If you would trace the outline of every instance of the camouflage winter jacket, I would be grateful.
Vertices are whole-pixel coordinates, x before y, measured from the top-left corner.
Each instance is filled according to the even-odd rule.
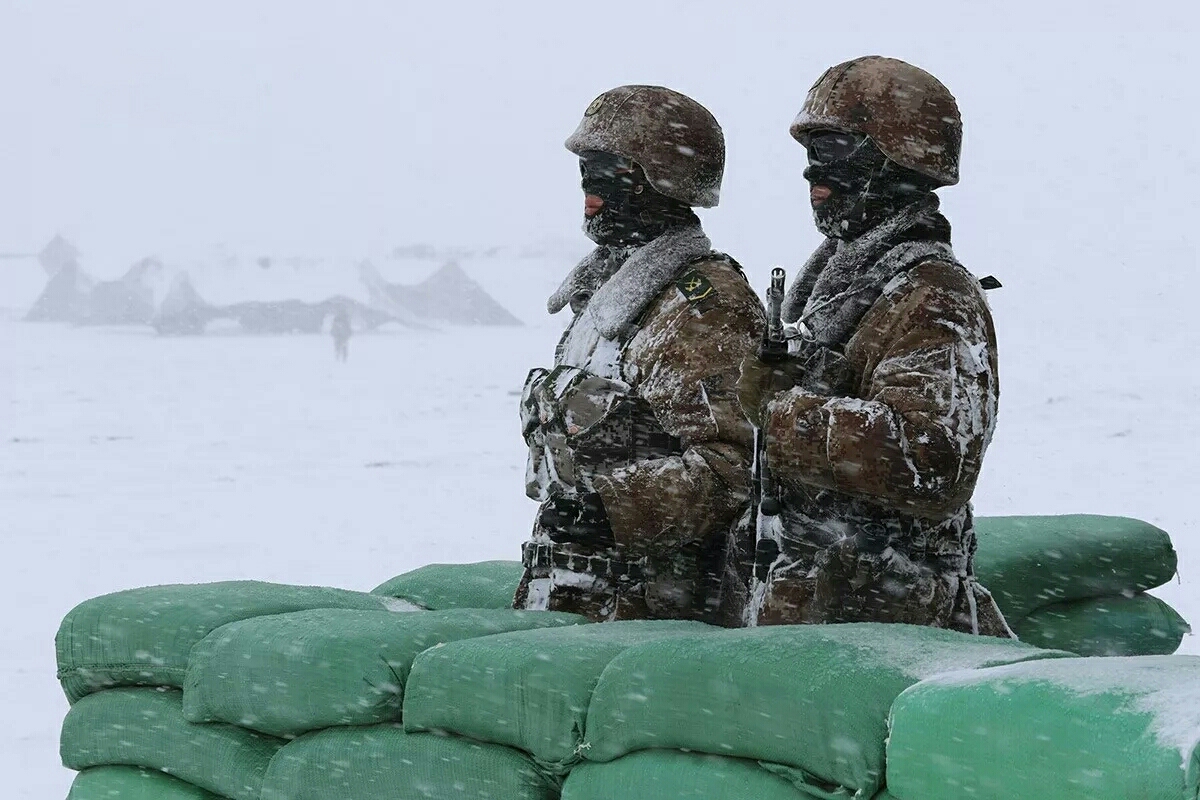
[[[765,324],[763,308],[735,262],[713,252],[682,265],[631,326],[612,339],[580,329],[584,315],[579,312],[557,348],[555,365],[581,368],[587,379],[572,386],[603,386],[608,395],[598,401],[596,391],[587,402],[611,408],[611,396],[625,396],[663,435],[653,438],[668,449],[584,466],[587,432],[558,434],[570,455],[548,470],[571,488],[599,494],[616,543],[611,549],[553,542],[540,521],[525,549],[527,571],[514,603],[518,607],[575,611],[597,619],[705,617],[704,604],[716,601],[712,576],[720,572],[727,532],[749,497],[753,431],[739,409],[736,388],[741,361],[756,348]],[[536,498],[548,469],[533,443],[545,441],[536,418],[527,426],[526,439],[531,445],[529,493]],[[560,559],[553,564],[530,562],[538,547]],[[612,575],[613,564],[635,567],[627,575]],[[578,410],[582,404],[566,396],[560,402]],[[547,378],[535,371],[530,382]]]
[[[943,260],[927,260],[894,277],[858,323],[839,354],[844,357],[836,381],[815,391],[800,385],[779,394],[769,403],[764,429],[771,485],[765,488],[779,497],[784,511],[777,517],[761,518],[760,527],[779,542],[782,550],[765,581],[753,580],[745,620],[750,624],[813,622],[895,621],[1009,636],[998,609],[973,577],[974,532],[969,502],[994,428],[999,393],[995,331],[981,284],[960,265]]]

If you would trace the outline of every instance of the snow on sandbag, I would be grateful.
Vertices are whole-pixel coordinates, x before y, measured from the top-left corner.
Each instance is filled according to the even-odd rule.
[[[683,638],[703,643],[722,630],[699,623],[682,621],[622,621],[599,624],[505,634],[451,643],[425,651],[415,659],[404,694],[404,727],[410,733],[433,730],[449,731],[483,741],[511,746],[531,754],[544,769],[560,774],[577,761],[589,700],[597,680],[610,660],[629,647],[666,638]]]
[[[949,670],[972,669],[1027,660],[1066,657],[1068,653],[1037,649],[1019,642],[902,624],[857,623],[853,624],[777,626],[723,631],[706,637],[664,639],[628,649],[609,662],[595,688],[587,713],[586,737],[581,749],[587,760],[607,762],[641,749],[667,748],[744,758],[775,764],[795,785],[811,792],[846,790],[868,797],[882,788],[887,715],[894,698],[917,681]]]
[[[1006,617],[1020,619],[1045,606],[1059,602],[1133,593],[1154,588],[1168,582],[1176,572],[1177,559],[1168,534],[1151,524],[1131,518],[1093,515],[978,517],[975,521],[979,547],[974,562],[980,582],[990,590]]]
[[[995,800],[1076,800],[1194,800],[1200,792],[1200,658],[1192,656],[1151,656],[1123,658],[1087,658],[1029,663],[939,676],[911,687],[898,698],[891,712],[887,775],[889,790],[901,800],[959,800],[964,797],[986,797]]]
[[[67,800],[223,800],[220,796],[161,772],[138,767],[122,766],[100,766],[86,769],[78,773],[70,789]]]
[[[404,599],[428,609],[437,610],[456,608],[511,608],[515,592],[523,572],[522,562],[498,560],[461,564],[430,564],[392,578],[374,589],[371,593]]]
[[[573,769],[563,785],[562,800],[613,800],[617,798],[653,798],[657,800],[795,800],[813,800],[813,794],[799,790],[790,782],[752,761],[718,756],[666,750],[647,750],[630,754],[609,763],[583,763]],[[874,800],[889,800],[887,793],[881,793]]]
[[[1009,620],[1010,625],[1022,641],[1040,647],[1061,649],[1085,656],[1114,656],[1163,655],[1173,653],[1191,628],[1171,606],[1158,598],[1144,593],[1138,593],[1131,596],[1115,596],[1073,601],[1050,605],[1020,620]]]
[[[191,722],[223,721],[275,736],[290,737],[312,730],[340,725],[361,725],[400,720],[403,689],[413,660],[424,649],[446,642],[512,631],[586,623],[582,616],[553,612],[459,609],[408,614],[340,609],[321,609],[236,621],[219,628],[192,648],[184,684],[183,714]]]
[[[425,800],[558,800],[558,785],[537,770],[528,757],[510,748],[455,737],[430,734],[407,734],[397,725],[385,724],[352,728],[334,728],[309,733],[287,744],[271,762],[260,800],[382,800],[386,798],[421,798]]]
[[[187,722],[182,715],[180,690],[164,688],[117,688],[88,695],[72,706],[63,723],[59,750],[65,767],[78,770],[107,765],[138,766],[161,770],[201,788],[235,800],[258,800],[268,763],[282,745],[282,741],[229,725],[198,725]]]
[[[70,703],[94,691],[116,686],[182,686],[191,647],[215,629],[230,622],[260,616],[317,608],[343,608],[400,611],[421,610],[411,603],[361,592],[322,587],[296,586],[249,581],[143,587],[100,596],[81,603],[64,617],[56,637],[58,677]]]

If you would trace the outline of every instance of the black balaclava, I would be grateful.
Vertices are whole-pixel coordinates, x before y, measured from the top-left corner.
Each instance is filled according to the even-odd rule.
[[[670,228],[678,225],[697,224],[699,220],[688,205],[660,193],[654,189],[641,167],[631,160],[599,151],[586,151],[580,154],[581,184],[584,193],[600,197],[605,202],[599,213],[585,219],[584,230],[587,236],[599,245],[622,247],[641,245],[653,240]]]
[[[833,193],[812,211],[816,226],[823,235],[844,240],[852,240],[871,229],[936,187],[931,180],[890,160],[869,137],[859,137],[860,141],[847,156],[835,160],[813,163],[813,148],[809,147],[810,163],[802,175],[812,185],[824,185]]]

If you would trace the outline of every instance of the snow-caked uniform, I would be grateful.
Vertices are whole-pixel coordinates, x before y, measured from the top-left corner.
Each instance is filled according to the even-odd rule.
[[[769,480],[762,493],[778,502],[779,514],[758,515],[753,575],[746,575],[748,558],[741,559],[742,580],[749,580],[743,624],[833,623],[871,621],[919,624],[997,636],[1012,636],[990,594],[975,580],[973,562],[976,544],[970,501],[995,424],[999,391],[995,331],[981,283],[958,263],[950,246],[950,230],[931,188],[957,182],[959,129],[954,98],[931,75],[892,59],[866,58],[833,68],[815,85],[791,131],[809,150],[810,166],[804,175],[816,187],[833,187],[830,206],[813,202],[817,225],[829,237],[811,257],[785,297],[782,317],[796,328],[785,367],[775,374],[789,376],[791,387],[777,385],[761,416]],[[851,131],[843,141],[809,142],[818,134],[834,138]]]
[[[663,618],[712,619],[729,530],[749,497],[753,430],[740,411],[736,390],[739,365],[757,346],[764,324],[763,308],[734,260],[715,252],[688,205],[715,206],[724,154],[719,128],[702,105],[661,87],[619,87],[594,100],[567,147],[578,154],[601,150],[636,160],[638,174],[658,188],[634,187],[640,197],[653,190],[684,204],[675,219],[647,240],[601,244],[572,271],[547,304],[553,314],[570,304],[575,317],[556,348],[553,368],[531,370],[522,397],[523,432],[529,448],[527,494],[541,503],[530,541],[523,546],[525,569],[513,606],[576,612],[595,620]]]

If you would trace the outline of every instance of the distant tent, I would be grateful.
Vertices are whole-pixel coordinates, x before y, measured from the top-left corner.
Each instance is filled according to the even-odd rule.
[[[76,262],[72,261],[65,264],[51,276],[41,294],[24,317],[26,321],[73,322],[81,318],[87,311],[89,295],[94,283],[78,266]]]
[[[323,304],[311,304],[298,300],[289,300],[263,302],[253,301],[233,304],[225,307],[223,315],[234,318],[245,332],[264,334],[297,333],[320,333],[327,313]]]
[[[60,235],[56,235],[38,254],[38,261],[50,277],[57,274],[65,267],[73,264],[77,266],[80,253],[76,247]]]
[[[186,272],[181,272],[174,279],[156,314],[150,323],[160,335],[191,335],[203,333],[208,322],[220,316],[220,310],[203,300],[193,286]]]
[[[153,288],[145,281],[151,271],[161,269],[161,263],[152,258],[147,258],[133,265],[121,279],[97,283],[88,295],[83,312],[75,321],[80,324],[99,325],[148,324],[155,315]]]
[[[452,260],[418,285],[387,284],[368,262],[360,266],[360,274],[370,293],[374,304],[390,309],[396,309],[421,319],[467,325],[521,326],[522,322],[496,301],[476,282],[468,275]]]

